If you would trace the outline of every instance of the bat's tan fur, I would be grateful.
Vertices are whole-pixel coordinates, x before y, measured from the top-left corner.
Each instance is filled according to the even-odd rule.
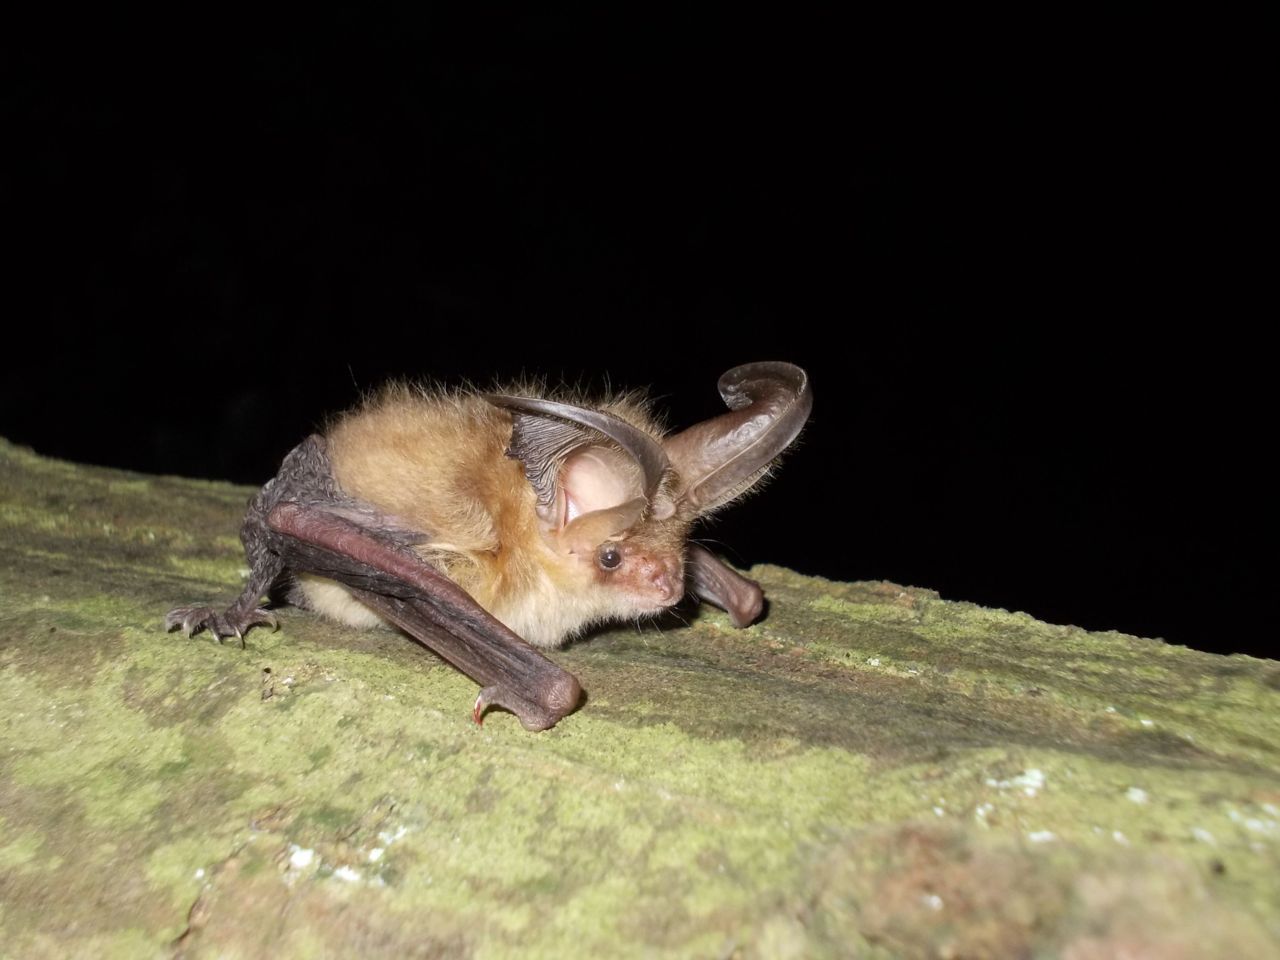
[[[581,629],[599,621],[654,613],[668,604],[655,602],[641,572],[665,563],[678,579],[683,574],[683,548],[689,525],[685,520],[643,521],[617,544],[628,560],[617,572],[605,572],[596,563],[595,553],[569,554],[535,513],[535,496],[519,462],[505,456],[512,432],[512,416],[475,393],[439,391],[394,384],[335,422],[326,434],[335,479],[347,494],[366,502],[430,539],[415,549],[469,592],[477,602],[527,641],[542,648],[556,646]],[[299,580],[312,606],[321,613],[362,627],[381,620],[336,583],[305,575]],[[660,438],[663,432],[636,397],[622,396],[594,405]],[[548,396],[530,384],[502,392],[527,396]],[[557,395],[554,399],[582,404],[582,399]]]

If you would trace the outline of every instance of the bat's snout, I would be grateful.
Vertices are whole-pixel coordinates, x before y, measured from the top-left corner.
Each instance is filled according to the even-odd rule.
[[[684,591],[683,572],[675,562],[658,558],[646,557],[641,562],[640,576],[647,590],[659,606],[671,606],[681,599]]]

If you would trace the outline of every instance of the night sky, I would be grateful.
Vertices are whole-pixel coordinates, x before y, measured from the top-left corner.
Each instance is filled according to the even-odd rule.
[[[810,371],[817,399],[810,427],[769,488],[721,515],[706,531],[738,565],[770,561],[836,579],[886,579],[1059,622],[1159,637],[1202,649],[1275,656],[1257,561],[1264,534],[1262,455],[1275,441],[1262,407],[1272,363],[1246,325],[1266,319],[1248,288],[1262,272],[1261,248],[1248,245],[1260,151],[1232,91],[1249,81],[1189,28],[1173,41],[1150,23],[1062,24],[888,24],[833,17],[825,21],[622,20],[533,13],[472,18],[330,19],[313,12],[305,23],[151,24],[164,41],[95,36],[34,43],[6,58],[0,196],[10,337],[0,385],[0,435],[52,456],[143,471],[262,483],[294,443],[389,376],[483,383],[530,372],[585,385],[650,386],[677,427],[720,412],[715,378],[748,359],[789,359]]]

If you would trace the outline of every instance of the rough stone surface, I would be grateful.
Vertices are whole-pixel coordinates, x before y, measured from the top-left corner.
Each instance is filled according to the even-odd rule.
[[[833,583],[766,566],[754,570],[771,597],[767,620],[742,632],[711,610],[684,626],[612,629],[554,655],[581,678],[590,700],[551,732],[530,735],[507,713],[470,723],[474,684],[391,631],[358,632],[284,609],[280,632],[253,631],[247,649],[161,632],[162,615],[177,602],[232,599],[245,570],[236,534],[249,488],[69,465],[0,441],[0,956],[24,957],[522,956],[1235,958],[1280,956],[1280,662],[1210,655],[1116,633],[1089,633],[885,583]]]

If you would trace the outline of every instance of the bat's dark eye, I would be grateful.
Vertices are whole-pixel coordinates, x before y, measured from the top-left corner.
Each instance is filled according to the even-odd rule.
[[[622,564],[623,558],[622,552],[615,546],[611,544],[606,544],[599,549],[597,556],[598,565],[603,569],[607,571],[615,570]]]

